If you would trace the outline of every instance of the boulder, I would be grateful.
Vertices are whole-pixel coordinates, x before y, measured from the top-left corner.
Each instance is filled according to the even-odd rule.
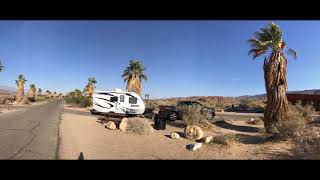
[[[202,143],[194,143],[196,144],[191,144],[187,145],[187,149],[190,150],[195,151],[200,148],[202,147]]]
[[[116,124],[112,121],[108,121],[110,122],[106,123],[105,127],[108,129],[114,130],[117,129]]]
[[[179,139],[180,137],[181,136],[177,133],[173,132],[171,132],[170,137],[173,139]]]
[[[122,118],[122,119],[119,125],[119,129],[124,132],[127,130],[128,124],[128,120],[130,119],[126,118]]]
[[[196,150],[201,148],[202,147],[202,143],[195,143],[192,149],[192,151],[196,151]]]
[[[260,119],[256,118],[257,119],[253,118],[249,118],[251,119],[247,120],[247,123],[250,124],[257,125],[262,124],[262,121]]]
[[[213,140],[213,136],[207,136],[204,140],[204,141],[207,145],[209,143]]]
[[[202,129],[198,126],[192,125],[187,126],[184,130],[184,134],[187,139],[198,140],[200,140],[202,138],[203,134],[203,133]]]

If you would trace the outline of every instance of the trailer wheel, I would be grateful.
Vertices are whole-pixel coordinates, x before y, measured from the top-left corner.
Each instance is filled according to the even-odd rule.
[[[91,114],[93,115],[97,115],[100,114],[96,111],[92,109],[91,111],[90,109]]]
[[[174,112],[170,112],[168,116],[170,121],[174,121],[178,119],[178,114]]]
[[[207,112],[209,113],[206,113],[206,116],[207,120],[212,120],[214,118],[215,114],[216,113],[211,112]]]

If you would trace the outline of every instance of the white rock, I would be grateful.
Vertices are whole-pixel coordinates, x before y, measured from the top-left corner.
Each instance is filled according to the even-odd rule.
[[[211,142],[213,140],[213,136],[209,136],[207,137],[206,137],[204,141],[206,144]]]
[[[123,118],[121,121],[120,126],[119,124],[119,129],[124,132],[127,130],[128,124],[128,120],[130,119],[126,118]]]
[[[193,147],[192,146],[192,151],[196,151],[198,149],[202,147],[202,143],[195,143]]]
[[[108,124],[107,122],[105,127],[109,129],[113,130],[117,129],[116,125],[113,121],[109,121]]]
[[[171,132],[170,137],[173,139],[179,139],[180,137],[181,136],[177,133],[173,132]]]

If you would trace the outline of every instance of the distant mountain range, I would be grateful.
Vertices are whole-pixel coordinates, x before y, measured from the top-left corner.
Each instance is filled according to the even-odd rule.
[[[289,91],[286,93],[291,94],[305,94],[320,95],[320,89],[310,89],[312,90],[308,90],[294,91]],[[237,97],[241,99],[251,98],[258,99],[266,97],[266,94],[260,94],[256,95],[254,95],[250,96],[248,95],[242,96]]]
[[[11,86],[0,85],[0,94],[14,94],[16,92],[16,88],[10,87]]]
[[[16,92],[16,88],[8,86],[2,85],[0,85],[0,94],[15,94]],[[288,91],[288,93],[305,94],[319,94],[320,96],[320,89],[313,89],[309,90],[293,91]],[[244,99],[250,98],[257,99],[265,98],[266,96],[266,94],[260,94],[256,95],[247,95],[235,97],[235,98]],[[172,99],[170,98],[163,98],[166,99]],[[196,97],[201,97],[199,96],[193,96]],[[27,91],[27,89],[24,90]],[[178,96],[177,98],[179,98]]]

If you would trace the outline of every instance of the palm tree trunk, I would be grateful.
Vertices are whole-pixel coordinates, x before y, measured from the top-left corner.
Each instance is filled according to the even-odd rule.
[[[18,87],[16,94],[16,102],[18,102],[18,103],[22,101],[23,100],[24,92],[24,86],[21,82],[20,84],[19,82]]]
[[[134,92],[141,96],[142,89],[141,85],[141,81],[139,77],[132,77],[132,78],[128,80],[126,89],[129,91]]]
[[[288,102],[286,94],[287,90],[286,69],[287,63],[287,59],[283,55],[283,51],[278,51],[270,55],[269,60],[265,59],[264,64],[264,72],[265,84],[267,95],[267,105],[264,114],[264,125],[267,133],[277,133],[276,126],[278,122],[285,119],[286,113],[288,109]]]
[[[35,92],[34,91],[30,89],[28,93],[28,97],[31,102],[34,102],[35,100]]]

